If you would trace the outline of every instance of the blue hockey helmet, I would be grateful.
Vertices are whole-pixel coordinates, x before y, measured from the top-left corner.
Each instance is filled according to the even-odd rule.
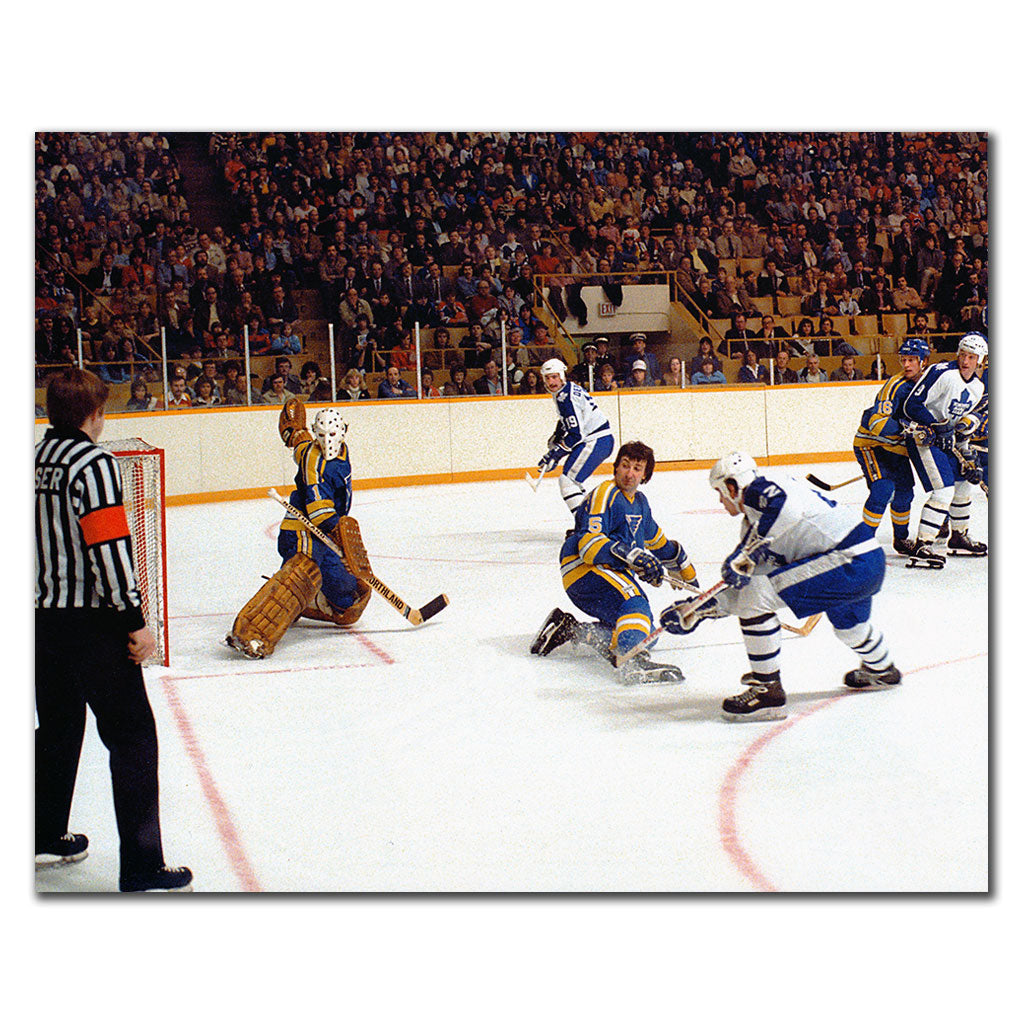
[[[920,358],[922,362],[926,361],[930,354],[930,346],[927,340],[917,337],[911,337],[905,339],[899,348],[898,354],[902,356],[916,356]]]

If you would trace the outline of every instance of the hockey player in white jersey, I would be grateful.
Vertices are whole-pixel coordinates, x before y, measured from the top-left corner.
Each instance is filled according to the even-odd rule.
[[[566,377],[567,367],[561,360],[554,358],[542,364],[541,373],[545,387],[554,398],[559,418],[555,431],[549,440],[549,450],[537,464],[543,473],[551,472],[564,457],[565,461],[559,481],[560,492],[569,510],[573,515],[586,496],[586,482],[600,464],[611,456],[614,446],[614,440],[609,421],[586,390]]]
[[[828,617],[837,637],[860,658],[860,666],[844,675],[844,684],[855,689],[879,689],[899,685],[902,673],[893,665],[883,634],[871,623],[871,598],[881,589],[886,559],[871,529],[851,510],[837,504],[803,480],[759,470],[752,456],[735,451],[721,458],[711,470],[709,481],[729,515],[744,517],[740,543],[722,564],[722,578],[729,585],[706,603],[693,597],[668,606],[659,619],[669,633],[690,634],[702,618],[738,615],[751,671],[741,678],[749,689],[723,701],[723,716],[731,721],[785,718],[786,696],[781,682],[779,609],[788,608],[800,618],[823,612]],[[769,539],[751,551],[754,542]]]
[[[961,338],[955,360],[938,363],[928,368],[905,400],[904,410],[908,455],[928,497],[921,514],[917,537],[907,563],[908,567],[943,568],[946,558],[932,547],[948,514],[950,531],[946,552],[951,555],[981,557],[988,554],[987,545],[969,538],[969,527],[972,485],[982,482],[982,472],[970,448],[970,440],[981,420],[974,412],[985,395],[985,383],[979,374],[988,349],[986,338],[976,333],[968,333]]]

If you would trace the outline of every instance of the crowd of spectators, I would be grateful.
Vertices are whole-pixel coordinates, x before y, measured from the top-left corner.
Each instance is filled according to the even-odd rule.
[[[152,341],[164,326],[171,359],[194,365],[213,358],[220,390],[200,397],[188,378],[180,400],[225,402],[225,367],[238,361],[246,328],[251,354],[301,355],[297,288],[319,296],[321,316],[334,325],[338,376],[396,371],[406,385],[424,371],[469,369],[483,393],[535,387],[528,372],[554,351],[546,328],[534,315],[536,274],[556,315],[586,324],[581,284],[600,284],[613,305],[621,303],[622,287],[647,270],[666,273],[707,320],[730,318],[733,325],[712,359],[710,377],[763,377],[763,361],[858,353],[830,327],[837,317],[903,312],[922,315],[931,335],[987,328],[988,273],[987,138],[974,133],[362,132],[213,133],[203,140],[222,187],[223,222],[209,231],[196,229],[171,144],[160,132],[39,133],[36,138],[36,358],[41,367],[77,360],[75,330],[81,327],[90,358],[114,381],[130,374],[148,383],[159,379]],[[704,379],[704,365],[661,372],[652,354],[625,337],[594,357],[602,387]],[[799,297],[801,321],[792,338],[753,299]],[[259,381],[259,395],[293,394],[287,377]],[[411,334],[418,323],[423,359],[416,366]],[[500,366],[503,329],[512,356]]]

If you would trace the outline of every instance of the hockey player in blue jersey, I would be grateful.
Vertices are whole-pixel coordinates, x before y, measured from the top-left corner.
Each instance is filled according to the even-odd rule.
[[[283,565],[240,611],[225,642],[248,658],[268,657],[291,624],[301,616],[347,626],[358,620],[372,592],[368,583],[354,575],[344,561],[289,511],[281,523],[277,544]],[[341,518],[347,516],[352,502],[351,467],[344,438],[348,428],[337,409],[321,409],[315,417],[311,434],[306,428],[306,410],[299,399],[293,398],[284,404],[279,421],[280,437],[291,450],[297,469],[289,503],[306,516],[320,531],[332,536],[343,550],[348,551],[347,539],[340,528]]]
[[[986,545],[969,537],[969,527],[972,485],[982,482],[983,473],[969,453],[970,439],[980,424],[980,418],[973,413],[985,394],[985,384],[978,372],[988,352],[987,339],[974,332],[964,335],[959,342],[956,359],[935,364],[927,369],[905,400],[904,409],[908,454],[928,498],[922,510],[916,541],[907,563],[908,567],[943,568],[945,557],[932,547],[948,515],[950,532],[946,550],[949,555],[983,557],[989,552]]]
[[[614,448],[614,440],[609,422],[593,398],[579,384],[567,380],[565,363],[554,357],[542,365],[541,374],[545,387],[554,398],[559,418],[555,431],[549,441],[549,450],[537,464],[543,473],[551,472],[564,457],[565,461],[559,481],[561,494],[570,512],[574,513],[582,503],[586,494],[585,483],[602,462],[609,458]]]
[[[675,586],[696,586],[696,572],[680,542],[666,539],[638,488],[649,481],[656,465],[652,449],[637,441],[622,445],[615,459],[613,480],[603,482],[590,492],[575,512],[575,528],[567,536],[559,553],[563,587],[575,606],[598,621],[582,623],[560,609],[552,610],[532,643],[531,653],[544,656],[567,642],[583,643],[593,648],[609,661],[645,640],[651,632],[652,610],[639,581],[658,586],[667,578]],[[619,681],[626,683],[683,679],[682,674],[676,666],[654,664],[644,651],[619,668]]]
[[[838,638],[860,657],[861,666],[845,674],[844,684],[855,689],[880,689],[900,684],[901,674],[893,665],[883,634],[871,623],[871,598],[881,589],[886,559],[872,531],[854,513],[821,494],[804,480],[760,471],[750,455],[734,451],[718,460],[708,479],[729,515],[743,517],[740,543],[722,564],[722,578],[728,586],[703,605],[694,597],[668,606],[659,619],[669,633],[690,634],[703,618],[738,616],[751,670],[741,678],[749,689],[722,702],[723,715],[729,720],[767,720],[785,717],[786,696],[781,682],[779,609],[787,607],[799,618],[825,612]]]
[[[893,547],[897,553],[907,555],[913,551],[914,545],[909,536],[909,523],[914,490],[914,472],[908,456],[903,424],[903,404],[925,368],[930,354],[929,342],[920,338],[908,338],[899,347],[899,359],[903,373],[889,378],[879,391],[871,408],[865,410],[854,439],[854,453],[868,485],[869,494],[862,511],[863,522],[875,533],[891,500],[890,515],[893,531]]]

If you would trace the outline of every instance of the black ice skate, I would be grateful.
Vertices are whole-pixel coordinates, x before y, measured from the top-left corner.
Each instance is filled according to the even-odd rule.
[[[891,688],[900,684],[901,680],[901,673],[894,665],[890,665],[883,669],[876,670],[862,664],[860,667],[845,674],[844,679],[844,685],[859,690]]]
[[[945,562],[945,556],[937,552],[921,539],[914,542],[913,549],[905,565],[908,568],[918,568],[943,569]]]
[[[40,844],[35,853],[35,866],[36,870],[66,865],[82,860],[87,857],[88,838],[82,834],[67,833],[50,842]]]
[[[557,608],[552,610],[532,642],[530,650],[533,655],[546,656],[560,646],[575,639],[578,624],[576,619],[570,614]]]
[[[163,866],[151,871],[121,878],[119,886],[121,892],[154,892],[158,891],[175,892],[192,892],[193,873],[186,867],[169,867]]]
[[[750,673],[745,673],[740,681],[751,684],[747,690],[723,701],[722,714],[727,721],[766,721],[784,719],[787,715],[785,708],[786,696],[779,680],[760,682]]]
[[[948,556],[969,557],[985,557],[989,554],[987,546],[984,542],[973,541],[967,532],[952,531],[947,544],[947,552]]]
[[[680,669],[674,665],[654,663],[647,651],[641,651],[618,669],[619,681],[624,685],[682,682],[685,677]]]
[[[949,519],[947,517],[940,528],[937,535],[937,539],[946,540],[950,535]]]
[[[893,543],[893,549],[898,554],[908,556],[913,554],[916,543],[908,538],[894,538]]]

